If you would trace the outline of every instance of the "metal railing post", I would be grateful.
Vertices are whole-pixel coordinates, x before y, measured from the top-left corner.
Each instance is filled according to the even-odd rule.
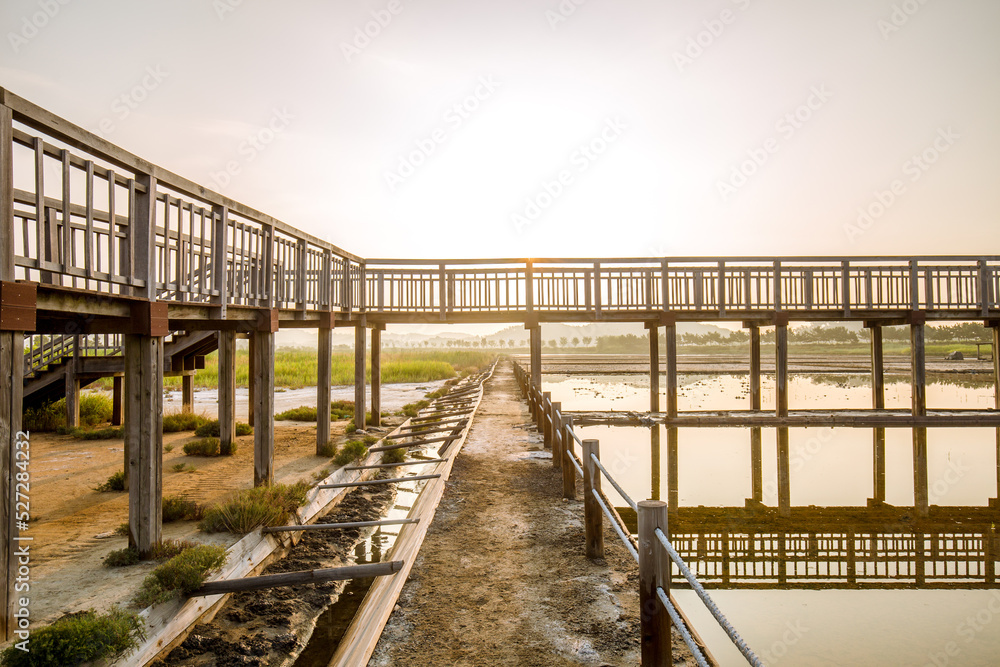
[[[672,664],[672,653],[669,615],[658,598],[657,588],[662,587],[669,598],[669,559],[655,534],[658,528],[667,535],[668,505],[663,501],[646,500],[638,503],[638,538],[640,601],[641,667],[666,667]]]
[[[595,439],[583,440],[584,501],[586,556],[590,558],[604,558],[603,514],[597,498],[601,490],[601,480],[600,473],[594,461],[594,457],[600,458],[599,440]]]

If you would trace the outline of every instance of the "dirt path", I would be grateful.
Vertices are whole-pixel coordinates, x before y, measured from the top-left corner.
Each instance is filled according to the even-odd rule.
[[[502,362],[490,383],[462,453],[457,460],[437,514],[395,610],[369,663],[370,667],[506,665],[529,666],[592,665],[635,665],[639,664],[637,566],[609,528],[606,538],[607,560],[591,561],[584,556],[583,502],[562,500],[558,474],[544,455],[507,360]],[[675,638],[675,659],[690,655]]]

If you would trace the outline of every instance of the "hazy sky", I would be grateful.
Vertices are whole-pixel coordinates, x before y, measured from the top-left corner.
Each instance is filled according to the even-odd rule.
[[[0,84],[142,156],[366,257],[430,257],[1000,253],[1000,3],[995,0],[672,0],[381,0],[354,2],[219,0],[124,1],[97,0],[4,0],[1,7]]]

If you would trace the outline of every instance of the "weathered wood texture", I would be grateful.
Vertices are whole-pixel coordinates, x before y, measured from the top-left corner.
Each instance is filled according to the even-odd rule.
[[[235,436],[236,414],[236,337],[234,331],[219,331],[218,336],[219,353],[217,357],[218,367],[218,416],[220,428],[220,444],[228,446],[233,443]]]
[[[365,429],[366,379],[365,367],[366,357],[365,351],[366,341],[366,330],[363,322],[355,326],[355,408],[354,423],[359,430]]]
[[[332,370],[332,330],[327,327],[321,327],[318,332],[317,398],[317,455],[330,443],[331,430],[331,392]]]
[[[658,328],[654,326],[648,328],[649,343],[650,385],[650,412],[659,412],[660,401],[659,397],[660,389],[660,366],[659,353]]]
[[[592,457],[600,458],[600,452],[599,441],[595,439],[585,439],[583,444],[584,494],[585,520],[585,547],[587,558],[604,558],[604,551],[603,512],[597,500],[601,492],[601,474]]]
[[[163,365],[162,338],[146,335],[130,334],[125,336],[124,343],[127,395],[125,403],[125,438],[128,455],[129,503],[129,544],[145,556],[161,538],[162,466],[162,407]]]
[[[370,400],[371,404],[371,425],[377,427],[381,425],[381,333],[380,327],[374,327],[371,331],[371,396]]]
[[[884,357],[883,350],[883,333],[881,325],[876,324],[869,327],[871,342],[872,386],[872,405],[873,409],[885,409],[885,404]]]
[[[656,528],[669,535],[667,520],[668,508],[666,502],[647,500],[638,503],[638,522],[641,658],[642,667],[669,667],[672,663],[672,650],[670,638],[671,625],[668,614],[658,598],[657,588],[662,587],[669,596],[669,560],[655,534]]]
[[[208,582],[193,592],[190,596],[205,596],[238,592],[261,590],[278,587],[292,586],[391,575],[399,571],[403,564],[400,560],[386,562],[276,574]]]
[[[256,341],[253,352],[255,359],[253,376],[250,382],[255,386],[254,401],[254,486],[272,485],[274,477],[274,333],[257,331],[254,335]]]

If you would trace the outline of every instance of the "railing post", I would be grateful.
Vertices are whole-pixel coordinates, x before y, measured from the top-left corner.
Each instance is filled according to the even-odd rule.
[[[781,282],[781,262],[777,260],[773,262],[773,289],[774,311],[780,311],[782,305]]]
[[[572,500],[576,498],[576,470],[571,459],[574,448],[573,445],[574,442],[572,434],[572,417],[568,416],[563,418],[563,424],[561,429],[562,455],[563,459],[562,464],[563,497]]]
[[[910,299],[909,308],[912,312],[918,310],[920,301],[919,298],[918,261],[914,259],[909,262],[909,295]]]
[[[550,416],[552,424],[552,453],[553,467],[556,469],[561,469],[562,463],[562,439],[561,402],[552,402]]]
[[[214,230],[213,239],[213,287],[219,294],[213,299],[219,307],[218,313],[220,318],[226,318],[229,290],[228,249],[229,245],[228,234],[228,210],[225,206],[215,205],[213,209]]]
[[[718,312],[721,317],[725,314],[726,306],[726,295],[725,272],[725,262],[721,259],[718,263],[717,290],[717,300]]]
[[[987,260],[982,259],[977,262],[978,274],[978,279],[980,307],[981,315],[986,318],[989,314],[990,296],[990,284],[989,279],[990,275]]]
[[[658,598],[657,588],[662,587],[669,598],[669,558],[655,534],[656,528],[668,535],[668,505],[661,501],[645,500],[638,503],[638,537],[640,601],[641,667],[664,667],[672,665],[672,657],[669,615]]]
[[[841,276],[842,308],[844,317],[849,317],[851,309],[850,294],[850,265],[848,260],[841,261]]]
[[[551,404],[551,392],[542,392],[541,428],[543,435],[543,448],[552,450],[552,431],[550,418],[551,412],[550,408]]]
[[[448,311],[447,298],[448,293],[447,284],[446,265],[442,263],[439,266],[439,309],[441,320],[446,320]]]
[[[595,319],[601,319],[602,307],[602,299],[600,271],[600,263],[594,263],[593,280],[593,298],[595,314]]]
[[[593,459],[596,457],[599,461],[600,455],[599,439],[588,439],[583,441],[584,501],[586,556],[593,559],[604,558],[603,512],[595,494],[599,494],[601,490],[601,480],[600,473]]]

